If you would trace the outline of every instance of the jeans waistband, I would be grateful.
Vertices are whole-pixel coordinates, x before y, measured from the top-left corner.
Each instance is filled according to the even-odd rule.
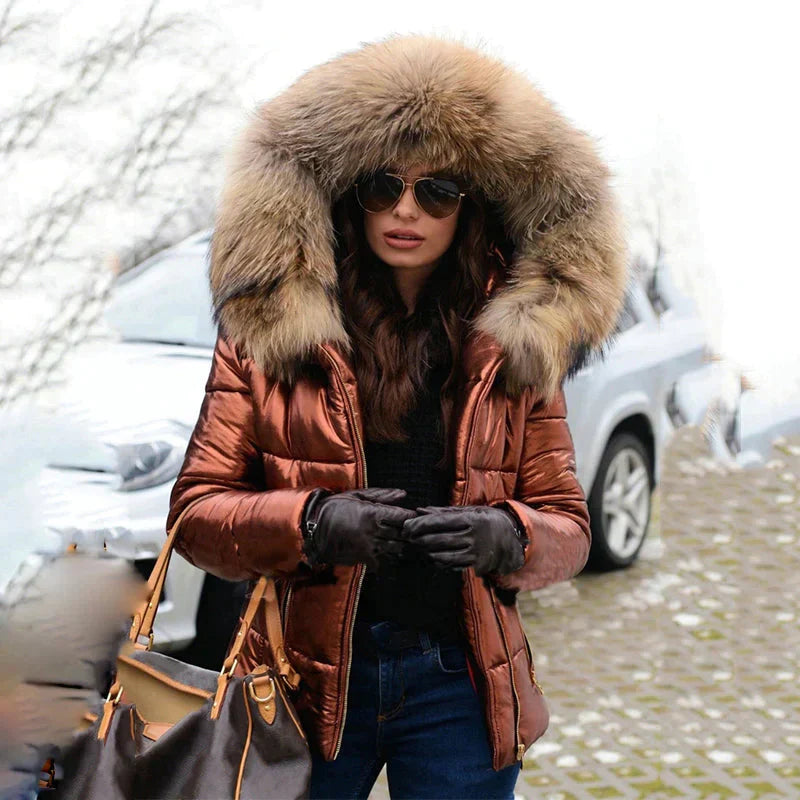
[[[362,641],[384,650],[397,651],[407,648],[418,647],[428,651],[434,644],[453,644],[463,642],[463,637],[457,633],[437,632],[408,628],[400,624],[391,621],[375,622],[357,621],[356,628],[356,636]]]

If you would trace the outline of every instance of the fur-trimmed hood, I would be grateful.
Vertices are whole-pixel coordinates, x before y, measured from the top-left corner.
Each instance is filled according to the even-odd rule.
[[[209,275],[216,319],[233,343],[270,375],[280,378],[292,375],[297,362],[310,356],[317,345],[329,341],[351,350],[338,299],[331,206],[362,172],[393,162],[421,162],[467,175],[499,210],[513,253],[501,287],[489,297],[474,324],[475,331],[492,336],[502,350],[508,386],[532,385],[551,398],[563,379],[609,343],[623,301],[628,275],[622,221],[609,185],[610,174],[590,138],[567,121],[527,78],[500,61],[456,41],[433,36],[395,35],[336,57],[307,71],[284,91],[260,107],[235,148],[220,203],[213,239]]]

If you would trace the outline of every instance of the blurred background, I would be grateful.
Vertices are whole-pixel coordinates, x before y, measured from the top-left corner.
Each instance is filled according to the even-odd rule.
[[[452,35],[521,69],[575,124],[592,135],[610,166],[625,213],[635,275],[615,345],[605,362],[588,367],[565,386],[579,474],[591,509],[594,540],[590,565],[577,579],[519,599],[551,709],[551,728],[526,756],[520,798],[800,796],[800,700],[798,696],[797,543],[800,527],[800,366],[797,313],[800,260],[794,242],[800,162],[797,146],[796,32],[782,3],[743,8],[713,3],[497,3],[469,7],[459,3],[273,5],[251,2],[0,2],[0,181],[0,421],[4,447],[2,544],[7,557],[0,576],[0,602],[8,620],[19,606],[21,569],[29,577],[73,542],[146,578],[163,541],[169,494],[199,411],[215,338],[206,272],[214,210],[231,141],[255,106],[290,85],[303,71],[361,43],[396,32]],[[218,667],[244,588],[217,580],[175,558],[156,622],[156,647],[205,666]]]

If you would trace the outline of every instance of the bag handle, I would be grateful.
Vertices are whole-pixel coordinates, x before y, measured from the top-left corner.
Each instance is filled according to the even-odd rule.
[[[137,649],[150,649],[153,641],[152,628],[162,594],[171,557],[177,535],[179,525],[185,515],[196,503],[210,496],[208,493],[194,499],[184,507],[173,525],[161,550],[147,582],[147,594],[134,615],[129,635],[129,639]],[[146,644],[139,641],[144,636],[147,640]]]
[[[279,674],[292,689],[296,689],[301,679],[286,658],[280,612],[274,578],[261,575],[253,589],[239,629],[230,646],[220,673],[220,681],[224,680],[225,686],[235,670],[244,641],[262,601],[265,601],[265,611],[268,641],[272,653],[274,665]],[[205,494],[194,499],[184,507],[170,530],[148,580],[147,595],[134,615],[129,635],[130,640],[135,648],[149,650],[153,641],[152,628],[162,594],[170,561],[180,524],[189,509],[202,500],[208,498],[211,494]],[[141,642],[142,637],[146,638],[146,643]],[[218,696],[221,689],[218,684]]]

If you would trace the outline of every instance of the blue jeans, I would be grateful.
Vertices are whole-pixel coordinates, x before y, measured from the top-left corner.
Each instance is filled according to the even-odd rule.
[[[499,771],[493,771],[487,727],[480,701],[469,677],[463,644],[437,642],[424,633],[412,634],[394,622],[363,623],[356,621],[346,717],[340,752],[335,760],[328,763],[312,750],[311,798],[367,798],[385,763],[391,798],[511,798],[521,766],[519,762]]]

